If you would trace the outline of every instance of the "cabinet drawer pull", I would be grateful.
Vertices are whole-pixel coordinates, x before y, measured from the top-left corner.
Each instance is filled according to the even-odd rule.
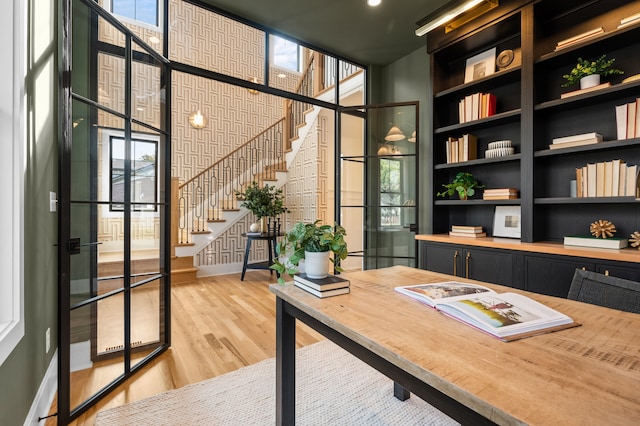
[[[465,262],[466,264],[466,278],[469,278],[469,263],[471,256],[470,252],[468,252],[466,256]]]
[[[609,276],[609,271],[607,270],[605,270],[604,273],[605,276]]]
[[[457,259],[459,255],[459,251],[458,253],[457,249],[454,253],[453,260],[453,275],[456,276],[457,276]]]

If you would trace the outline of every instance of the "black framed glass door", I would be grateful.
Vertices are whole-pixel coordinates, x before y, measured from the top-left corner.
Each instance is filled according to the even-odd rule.
[[[60,148],[59,271],[59,358],[58,423],[67,424],[166,349],[170,343],[170,239],[169,225],[170,149],[167,111],[169,63],[91,1],[75,0],[68,4],[72,15],[69,37],[65,39],[65,64],[72,76],[63,89],[66,133]]]
[[[420,177],[417,169],[418,147],[418,104],[414,102],[345,107],[339,110],[338,130],[340,153],[340,188],[338,206],[340,220],[350,236],[350,261],[361,256],[363,269],[373,269],[396,265],[417,266],[417,244],[415,234],[418,228],[418,216],[417,212]],[[362,234],[362,240],[356,241],[352,236]]]

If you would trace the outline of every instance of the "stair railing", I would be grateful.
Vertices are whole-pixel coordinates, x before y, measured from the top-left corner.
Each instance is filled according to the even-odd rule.
[[[191,244],[191,234],[209,233],[208,223],[225,221],[222,216],[224,210],[238,210],[238,202],[235,195],[236,191],[244,192],[245,186],[255,180],[261,183],[265,181],[276,180],[276,171],[285,167],[283,130],[284,118],[277,122],[200,173],[178,187],[177,202],[178,232],[177,241],[179,245]]]

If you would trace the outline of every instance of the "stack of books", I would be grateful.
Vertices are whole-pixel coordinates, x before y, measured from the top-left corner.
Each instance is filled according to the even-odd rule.
[[[487,237],[486,232],[484,232],[482,226],[470,226],[452,225],[451,230],[449,233],[450,236],[464,237],[471,238],[478,238]]]
[[[477,137],[471,134],[464,134],[461,138],[449,137],[446,142],[446,162],[449,164],[472,160],[477,158]]]
[[[616,119],[617,139],[621,140],[640,137],[640,98],[637,98],[636,101],[626,104],[616,106]]]
[[[627,239],[623,238],[598,238],[591,236],[564,236],[564,245],[586,247],[613,249],[621,249],[627,247],[628,243]]]
[[[329,275],[326,277],[321,279],[309,278],[305,273],[302,273],[294,275],[294,285],[316,296],[322,298],[350,293],[350,284],[349,280],[333,275]]]
[[[495,189],[485,189],[483,193],[483,200],[501,200],[518,199],[518,190],[514,188],[497,188]]]
[[[495,95],[488,93],[476,93],[474,94],[468,95],[459,101],[459,122],[460,124],[492,116],[496,114],[496,107],[497,99]]]
[[[582,167],[576,169],[576,197],[604,197],[627,196],[638,197],[638,175],[639,169],[637,165],[627,165],[625,162],[615,158],[614,160],[597,163],[590,163]]]
[[[551,149],[559,149],[578,146],[594,144],[602,142],[603,138],[602,134],[595,132],[590,132],[592,133],[579,134],[556,138],[552,139],[552,144],[548,146]]]
[[[555,49],[556,51],[587,40],[600,34],[604,33],[604,28],[600,27],[585,32],[569,38],[559,41],[558,41]]]

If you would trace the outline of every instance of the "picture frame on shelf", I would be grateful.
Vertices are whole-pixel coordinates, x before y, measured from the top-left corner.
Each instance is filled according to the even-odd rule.
[[[494,237],[521,238],[521,206],[496,206],[494,215],[493,234]]]
[[[466,63],[464,83],[475,81],[495,73],[496,63],[496,47],[493,48],[481,53],[467,59]]]

